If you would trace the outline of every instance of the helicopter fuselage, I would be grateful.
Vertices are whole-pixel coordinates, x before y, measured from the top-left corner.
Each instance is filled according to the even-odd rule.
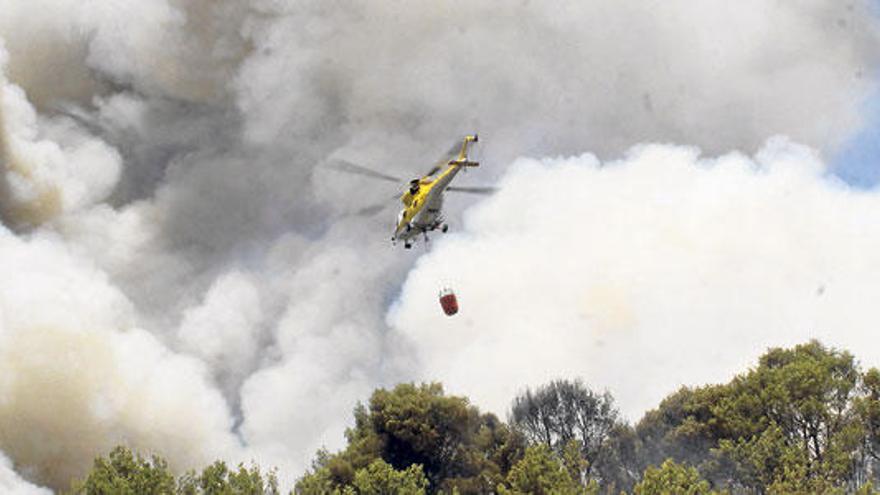
[[[443,199],[443,194],[455,176],[465,167],[477,167],[480,163],[468,160],[468,145],[478,141],[477,135],[470,135],[465,137],[457,154],[445,163],[445,168],[438,164],[427,174],[423,177],[412,180],[408,189],[401,195],[400,199],[404,207],[399,214],[392,238],[393,243],[403,241],[406,248],[411,247],[413,239],[422,234],[427,242],[427,232],[441,228],[444,233],[448,228],[443,223],[442,213]]]
[[[442,218],[443,192],[460,170],[465,166],[473,166],[471,162],[450,162],[448,167],[437,179],[419,179],[417,185],[412,187],[401,196],[401,201],[404,206],[399,215],[392,241],[402,241],[407,244],[418,235],[433,231],[442,226]]]

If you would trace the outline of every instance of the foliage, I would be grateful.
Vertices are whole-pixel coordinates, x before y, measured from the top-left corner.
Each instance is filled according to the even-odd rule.
[[[444,397],[439,383],[420,387],[410,385],[399,386],[394,391],[378,390],[370,400],[371,422],[372,431],[381,439],[383,458],[396,467],[404,467],[413,464],[421,464],[429,477],[435,484],[448,477],[464,474],[469,469],[466,449],[479,428],[480,422],[479,412],[468,404],[467,399],[460,397]]]
[[[695,389],[683,388],[665,398],[656,410],[648,411],[636,426],[636,433],[641,443],[640,460],[646,464],[660,465],[667,457],[691,465],[699,465],[710,456],[711,449],[717,446],[718,439],[724,437],[724,433],[720,431],[710,408],[726,393],[723,385]]]
[[[366,468],[357,471],[353,483],[356,493],[360,494],[381,495],[422,495],[426,493],[428,481],[424,474],[420,465],[412,465],[404,471],[397,471],[390,465],[379,458]]]
[[[521,437],[492,415],[482,414],[463,397],[445,396],[442,387],[436,384],[400,384],[392,390],[377,389],[370,398],[369,407],[359,406],[355,409],[355,426],[347,431],[348,447],[335,455],[321,453],[311,472],[297,483],[296,494],[327,493],[355,486],[357,472],[380,460],[399,472],[419,465],[428,481],[427,492],[487,493],[493,491],[513,464],[523,455],[524,443]]]
[[[710,490],[710,485],[706,480],[702,479],[695,468],[682,465],[668,459],[658,468],[651,466],[644,473],[643,480],[634,487],[634,495],[708,495],[719,493]]]
[[[99,457],[94,461],[93,467],[84,480],[74,483],[72,493],[79,495],[273,495],[279,495],[277,479],[273,471],[264,476],[256,466],[247,469],[241,464],[236,471],[229,470],[225,463],[219,461],[207,467],[198,475],[193,472],[183,475],[177,481],[162,458],[155,456],[149,461],[125,447],[119,446],[111,451],[107,458]]]
[[[377,389],[366,404],[355,407],[353,427],[346,431],[347,447],[338,453],[319,451],[310,471],[298,481],[293,492],[300,495],[425,494],[589,494],[631,491],[635,494],[709,494],[721,489],[736,493],[785,494],[873,494],[880,468],[880,371],[874,368],[862,373],[850,354],[811,342],[788,349],[769,349],[755,367],[723,384],[681,389],[663,399],[658,408],[645,414],[635,429],[619,419],[610,394],[595,394],[579,381],[555,381],[515,398],[510,417],[510,426],[493,415],[482,413],[464,397],[446,396],[439,384],[401,384],[390,390]],[[161,457],[146,459],[124,447],[117,447],[105,457],[98,457],[85,479],[73,483],[70,493],[78,495],[279,495],[275,472],[262,473],[257,466],[230,468],[222,461],[176,478]]]
[[[625,464],[635,445],[626,441],[632,439],[632,433],[619,420],[619,414],[609,393],[598,394],[589,389],[581,380],[555,380],[533,391],[529,389],[514,399],[510,419],[511,425],[519,431],[533,444],[541,444],[553,449],[560,457],[573,445],[579,445],[583,471],[571,475],[577,480],[585,483],[590,479],[598,479],[605,486],[620,484],[626,485],[629,481]]]
[[[99,457],[94,461],[93,468],[83,481],[75,482],[72,490],[72,494],[83,495],[169,495],[175,493],[175,479],[168,469],[167,464],[164,460],[155,456],[149,461],[121,446],[118,446],[111,451],[107,458]]]
[[[864,434],[860,470],[856,473],[859,477],[858,481],[868,481],[864,472],[880,472],[880,370],[873,368],[864,373],[861,389],[862,395],[855,400],[854,408],[857,412]]]
[[[699,467],[715,484],[761,491],[776,487],[781,490],[804,490],[820,493],[843,487],[852,480],[857,456],[863,436],[862,423],[854,406],[861,378],[858,368],[850,354],[826,348],[815,341],[789,349],[772,349],[762,356],[756,368],[726,384],[692,390],[684,388],[664,401],[659,409],[646,415],[637,428],[649,457],[667,456]]]
[[[381,459],[376,459],[369,465],[356,471],[350,484],[340,485],[334,481],[329,470],[325,468],[318,468],[312,473],[299,480],[293,493],[301,495],[381,495],[388,494],[417,495],[425,494],[428,486],[428,481],[424,474],[420,465],[412,465],[407,469],[399,471]]]
[[[502,495],[548,494],[561,495],[598,494],[598,486],[594,481],[586,488],[572,478],[568,468],[559,460],[557,455],[547,446],[543,444],[538,444],[528,448],[523,458],[512,468],[507,476],[506,485],[498,486],[498,493]]]
[[[514,399],[510,418],[511,424],[523,432],[532,443],[542,443],[560,452],[564,446],[573,440],[579,441],[587,458],[594,458],[601,449],[618,420],[618,413],[613,404],[613,400],[608,392],[597,394],[592,391],[579,380],[555,380],[533,391],[528,389],[522,394]]]
[[[178,483],[178,493],[184,495],[279,495],[278,484],[275,474],[271,471],[267,476],[262,475],[258,467],[253,466],[249,469],[240,464],[236,470],[230,470],[225,463],[219,461],[207,467],[198,475],[191,472],[181,477]]]

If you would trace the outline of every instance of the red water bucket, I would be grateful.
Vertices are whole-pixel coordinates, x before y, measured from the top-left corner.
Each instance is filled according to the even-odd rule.
[[[439,298],[441,306],[444,312],[448,316],[452,316],[458,312],[458,305],[456,296],[452,290],[448,288],[444,288],[440,293]]]

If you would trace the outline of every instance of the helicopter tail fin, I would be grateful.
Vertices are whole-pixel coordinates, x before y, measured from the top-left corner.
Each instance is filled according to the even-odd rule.
[[[478,142],[478,137],[477,133],[472,135],[466,135],[462,143],[460,152],[455,160],[457,162],[462,166],[473,167],[479,166],[479,162],[472,161],[468,160],[468,156],[469,146],[472,143]]]

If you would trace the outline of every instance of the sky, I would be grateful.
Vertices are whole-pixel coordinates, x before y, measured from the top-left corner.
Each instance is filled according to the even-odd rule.
[[[880,92],[875,90],[863,103],[861,111],[865,119],[865,124],[834,153],[832,160],[832,166],[836,175],[849,184],[861,188],[874,188],[880,181]],[[874,1],[868,5],[875,16],[880,14],[880,1]],[[878,77],[876,71],[871,78],[876,81]]]
[[[865,102],[862,110],[866,116],[867,121],[863,129],[858,132],[835,153],[832,165],[835,174],[847,183],[859,188],[875,188],[880,181],[880,96],[875,95]]]
[[[220,460],[277,466],[287,486],[306,469],[318,448],[340,449],[353,407],[377,388],[408,381],[437,381],[503,418],[515,393],[553,378],[577,377],[614,395],[623,414],[633,420],[679,386],[726,381],[772,345],[791,345],[814,338],[852,350],[867,365],[880,365],[873,341],[880,203],[876,183],[880,25],[870,0],[741,1],[629,0],[506,3],[454,0],[437,4],[308,0],[0,1],[0,377],[0,487],[30,494],[62,489],[117,443],[165,457],[177,472]],[[420,174],[459,137],[477,131],[482,167],[461,176],[461,185],[498,185],[499,193],[487,198],[447,197],[449,233],[408,252],[389,245],[396,186],[338,173],[326,164],[342,159],[407,178]],[[449,284],[459,295],[461,314],[449,319],[438,310],[437,291]]]

